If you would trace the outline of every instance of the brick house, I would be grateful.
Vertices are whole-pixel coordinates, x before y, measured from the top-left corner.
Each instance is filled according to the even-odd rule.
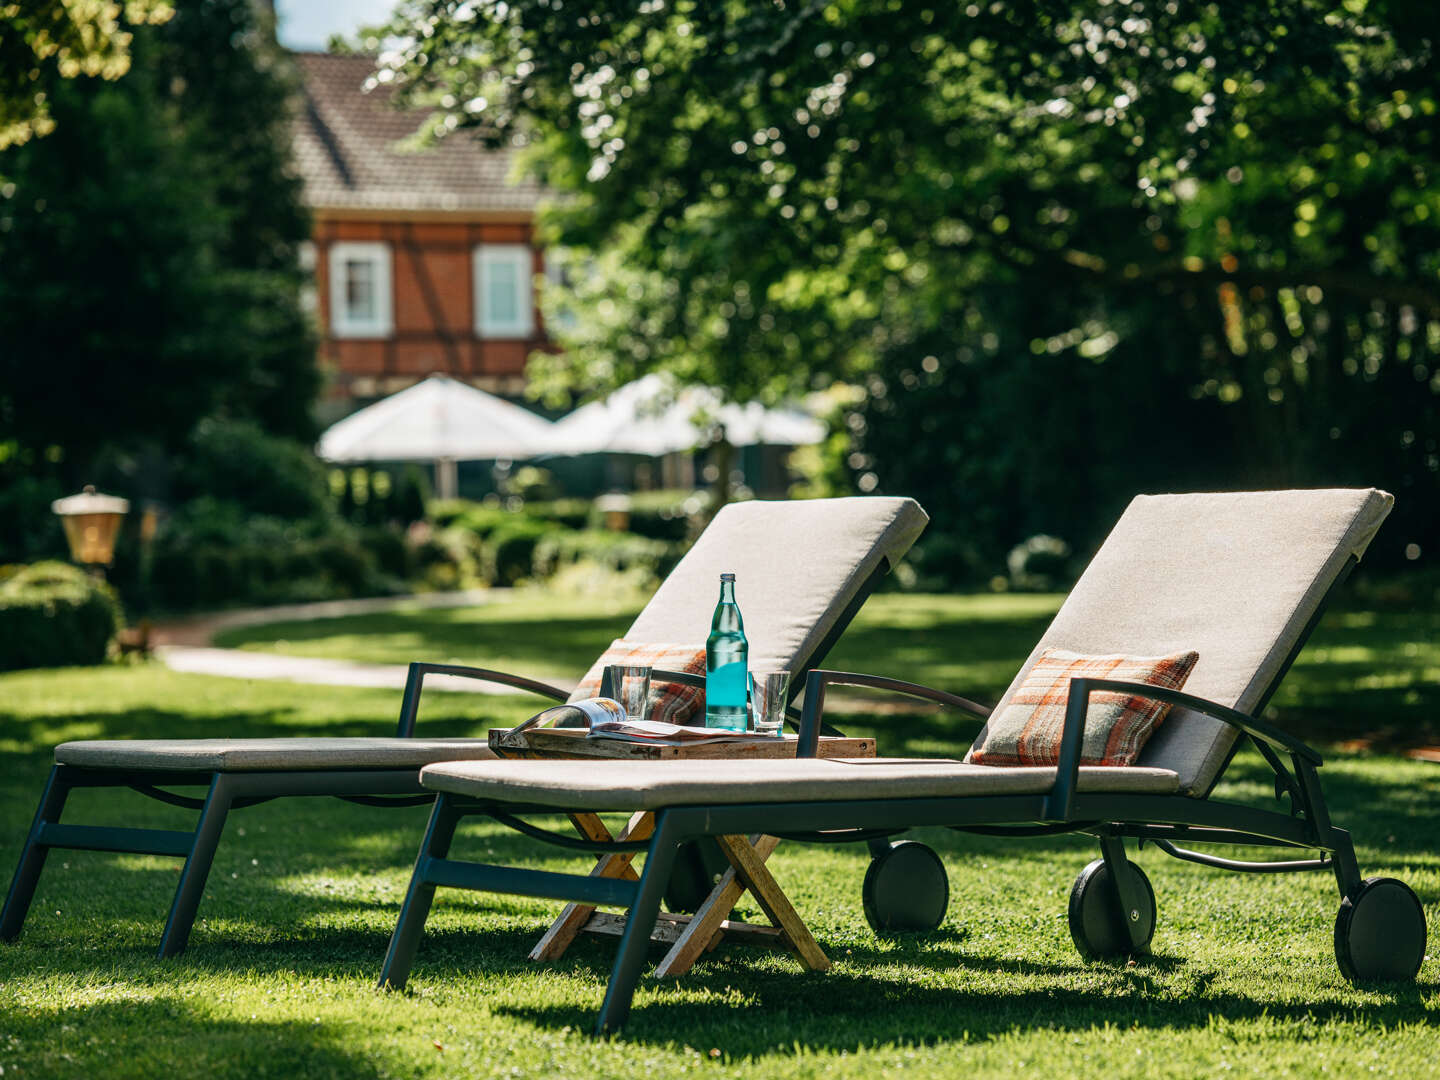
[[[305,254],[315,274],[315,306],[321,332],[320,361],[332,378],[324,413],[336,418],[369,400],[398,391],[437,371],[493,393],[515,397],[523,390],[525,357],[546,340],[532,289],[534,275],[543,271],[543,260],[532,239],[532,221],[541,190],[533,183],[507,184],[512,158],[461,135],[425,152],[408,152],[396,145],[417,130],[421,117],[394,109],[383,87],[366,94],[362,87],[375,68],[370,57],[303,52],[292,54],[303,86],[294,141],[296,163],[313,217],[313,245]]]

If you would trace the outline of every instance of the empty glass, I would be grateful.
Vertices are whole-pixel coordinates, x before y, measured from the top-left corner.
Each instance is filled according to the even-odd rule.
[[[783,736],[783,724],[788,694],[789,672],[751,672],[750,707],[753,731],[757,734],[779,737]]]
[[[613,696],[624,708],[627,718],[631,720],[644,720],[647,716],[647,707],[651,677],[651,667],[643,665],[612,665],[608,667],[610,685]]]

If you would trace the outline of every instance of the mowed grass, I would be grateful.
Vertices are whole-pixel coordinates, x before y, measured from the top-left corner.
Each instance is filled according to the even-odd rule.
[[[373,987],[425,821],[423,808],[384,811],[320,799],[290,799],[233,813],[188,952],[176,962],[152,958],[178,873],[174,859],[55,852],[21,941],[0,947],[0,1065],[9,1077],[206,1075],[351,1077],[752,1076],[1186,1076],[1223,1071],[1270,1075],[1432,1075],[1440,1009],[1440,956],[1426,960],[1416,985],[1352,988],[1338,976],[1330,940],[1338,897],[1329,875],[1238,876],[1174,861],[1149,848],[1135,856],[1153,881],[1160,908],[1152,955],[1134,963],[1083,963],[1070,941],[1064,911],[1073,876],[1096,855],[1093,841],[1072,837],[1010,842],[929,829],[915,835],[940,851],[952,882],[949,914],[937,933],[876,939],[860,911],[864,850],[784,844],[770,864],[835,964],[828,974],[803,974],[788,957],[720,946],[681,981],[644,980],[623,1036],[602,1042],[588,1036],[614,956],[612,940],[582,941],[557,965],[534,966],[525,954],[559,908],[558,903],[440,890],[407,993],[380,993]],[[388,733],[398,706],[397,693],[201,678],[145,666],[0,675],[0,866],[13,867],[56,741],[73,738]],[[992,697],[1000,691],[1058,601],[1032,597],[944,598],[877,596],[830,662],[833,666],[893,671]],[[1276,706],[1283,718],[1322,733],[1348,712],[1378,725],[1391,702],[1408,724],[1434,703],[1434,618],[1341,614],[1318,635],[1327,660],[1304,657]],[[1440,927],[1440,766],[1389,756],[1328,751],[1323,775],[1336,821],[1354,832],[1363,872],[1407,879]],[[519,600],[470,612],[401,614],[377,629],[405,640],[403,650],[369,659],[449,658],[547,672],[523,661],[556,654],[562,608],[599,644],[548,673],[573,676],[629,622],[626,610],[590,611],[572,601],[517,618]],[[957,753],[974,734],[974,722],[933,714],[844,717],[846,729],[879,735],[882,753]],[[428,696],[421,723],[433,734],[472,734],[526,717],[537,704],[519,697]],[[457,855],[557,870],[581,870],[587,862],[489,825],[466,824]],[[74,795],[72,820],[186,828],[194,816],[125,792]],[[1269,783],[1257,757],[1238,757],[1218,796],[1265,801]],[[316,655],[362,620],[309,625]]]

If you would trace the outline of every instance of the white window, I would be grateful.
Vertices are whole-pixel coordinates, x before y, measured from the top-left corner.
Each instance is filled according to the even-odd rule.
[[[336,337],[389,337],[393,330],[391,281],[391,251],[386,243],[339,242],[332,245],[329,254],[331,316],[331,330]]]
[[[474,254],[475,324],[477,336],[484,338],[528,338],[534,330],[533,257],[531,249],[525,245],[483,245],[476,248]]]

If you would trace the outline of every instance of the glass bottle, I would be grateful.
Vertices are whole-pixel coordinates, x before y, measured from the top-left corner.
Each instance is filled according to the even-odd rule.
[[[735,598],[735,574],[722,572],[720,580],[720,596],[712,620],[712,629],[706,644],[706,727],[743,731],[747,728],[748,643],[744,633],[742,617]]]

